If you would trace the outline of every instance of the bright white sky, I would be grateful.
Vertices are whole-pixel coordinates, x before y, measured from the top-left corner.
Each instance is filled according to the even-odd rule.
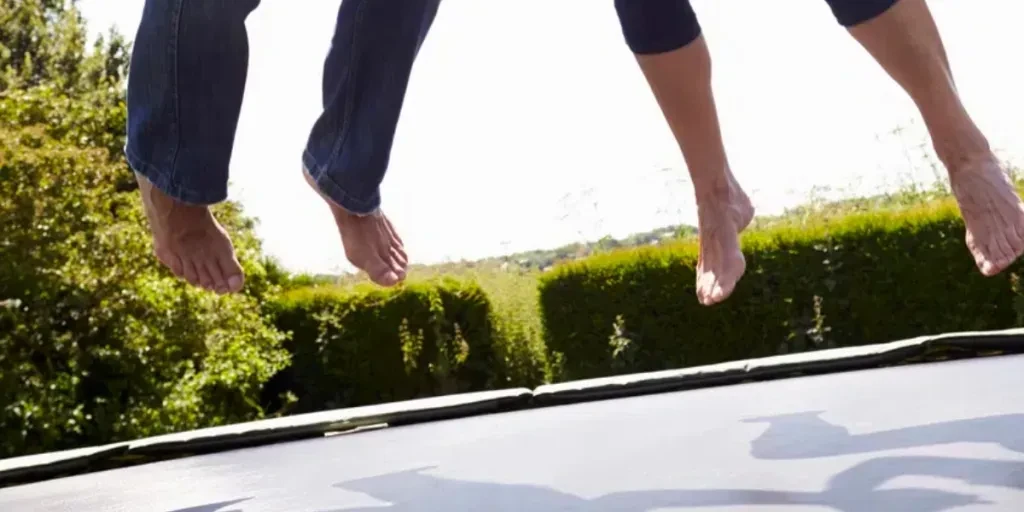
[[[696,222],[685,164],[622,37],[611,0],[519,0],[515,1],[445,0],[416,65],[398,130],[390,169],[383,186],[384,208],[404,237],[414,264],[475,258],[642,231],[671,224]],[[733,168],[763,214],[807,201],[813,187],[843,194],[869,193],[914,179],[929,180],[934,174],[919,157],[918,145],[928,140],[912,103],[832,18],[824,0],[789,2],[693,0],[714,57],[717,101]],[[231,196],[259,219],[266,250],[293,270],[319,272],[348,270],[330,215],[301,178],[300,154],[308,132],[320,109],[320,75],[339,0],[266,0],[249,19],[251,54],[249,78],[231,169]],[[1018,0],[931,0],[967,107],[1005,159],[1024,163],[1024,96],[1019,65],[1024,35],[1019,29],[1024,4]],[[81,0],[82,8],[94,32],[115,25],[133,39],[144,0]],[[907,129],[901,136],[891,134],[898,126]]]

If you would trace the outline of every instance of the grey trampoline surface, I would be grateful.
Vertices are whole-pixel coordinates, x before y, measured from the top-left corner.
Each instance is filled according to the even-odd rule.
[[[688,510],[841,511],[1024,511],[1024,356],[1003,356],[813,376],[558,406],[381,429],[184,458],[0,489],[0,511],[200,512],[493,511],[663,512]]]

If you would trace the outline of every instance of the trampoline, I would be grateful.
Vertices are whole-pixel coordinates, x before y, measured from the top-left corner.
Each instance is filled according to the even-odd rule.
[[[499,511],[659,512],[701,510],[728,511],[1024,511],[1024,330],[962,333],[680,370],[413,401],[303,415],[0,462],[0,511],[154,512],[432,512]]]

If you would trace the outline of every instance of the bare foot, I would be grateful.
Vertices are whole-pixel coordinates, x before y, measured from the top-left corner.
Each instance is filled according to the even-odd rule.
[[[982,274],[991,277],[1003,271],[1017,260],[1024,252],[1024,205],[1008,175],[993,154],[982,158],[968,161],[955,169],[951,168],[949,173],[952,190],[957,201],[966,226],[966,244]]]
[[[177,276],[183,278],[190,283],[221,294],[241,291],[244,282],[243,271],[234,254],[233,246],[226,231],[214,218],[208,207],[182,203],[166,195],[140,175],[136,175],[140,190],[145,212],[149,221],[156,257]]]
[[[739,234],[753,221],[754,209],[749,198],[730,174],[728,192],[720,196],[704,198],[698,198],[699,256],[696,279],[696,293],[701,304],[708,306],[719,303],[729,297],[745,271],[745,259],[740,249]]]
[[[350,263],[367,274],[374,283],[388,287],[393,286],[404,280],[406,276],[408,261],[401,238],[397,234],[391,223],[383,213],[379,210],[373,214],[364,216],[352,214],[345,210],[321,193],[309,173],[303,172],[307,182],[329,206],[341,236],[346,257]]]

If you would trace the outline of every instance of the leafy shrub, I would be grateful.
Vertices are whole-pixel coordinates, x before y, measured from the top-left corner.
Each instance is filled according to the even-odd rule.
[[[748,272],[727,302],[709,308],[699,305],[695,298],[696,245],[692,242],[600,256],[558,267],[540,280],[541,304],[549,349],[564,357],[562,378],[578,378],[706,364],[813,349],[873,343],[945,331],[1006,328],[1016,322],[1009,273],[991,279],[979,275],[963,242],[963,226],[954,203],[946,199],[907,209],[868,212],[802,225],[782,225],[743,236]]]
[[[428,283],[454,279],[459,281],[477,283],[487,296],[491,304],[493,331],[492,338],[495,355],[495,386],[499,388],[516,387],[534,387],[548,381],[551,376],[538,303],[537,284],[538,271],[499,261],[478,261],[473,262],[446,263],[427,266],[414,265],[410,270],[413,282]],[[335,278],[334,282],[345,287],[369,284],[368,278],[361,274],[352,274]],[[313,283],[309,286],[320,286],[326,278],[300,275],[291,278],[286,288],[300,287],[304,283]]]
[[[503,380],[495,360],[491,305],[483,291],[475,284],[448,279],[434,282],[413,283],[392,289],[383,289],[368,285],[347,289],[336,287],[301,288],[284,293],[268,307],[279,330],[291,334],[286,346],[292,355],[293,365],[277,376],[267,391],[267,400],[276,400],[279,395],[291,392],[298,401],[296,406],[300,412],[392,401],[459,392],[490,389]]]
[[[487,294],[492,304],[495,330],[494,341],[496,356],[498,387],[534,387],[550,381],[551,376],[538,302],[537,281],[537,271],[513,270],[507,271],[495,270],[490,272],[481,272],[475,277]]]
[[[125,79],[129,45],[115,31],[86,49],[86,29],[75,2],[31,0],[0,3],[0,358],[0,456],[34,453],[259,418],[265,414],[258,404],[263,383],[287,364],[287,354],[280,347],[283,336],[260,317],[260,302],[278,289],[273,273],[264,268],[253,220],[243,216],[237,204],[227,202],[214,211],[231,235],[248,278],[245,294],[222,298],[198,291],[169,276],[155,260],[133,177],[120,154],[125,142]]]
[[[111,163],[104,149],[82,149],[51,138],[43,128],[12,129],[0,128],[0,326],[0,455],[13,455],[73,447],[262,417],[258,402],[262,383],[287,364],[287,354],[280,349],[281,336],[257,314],[259,296],[218,297],[195,290],[168,275],[155,261],[140,204],[134,194],[117,191],[126,169]],[[258,265],[245,256],[259,247],[250,247],[242,252],[246,266],[259,276]]]

